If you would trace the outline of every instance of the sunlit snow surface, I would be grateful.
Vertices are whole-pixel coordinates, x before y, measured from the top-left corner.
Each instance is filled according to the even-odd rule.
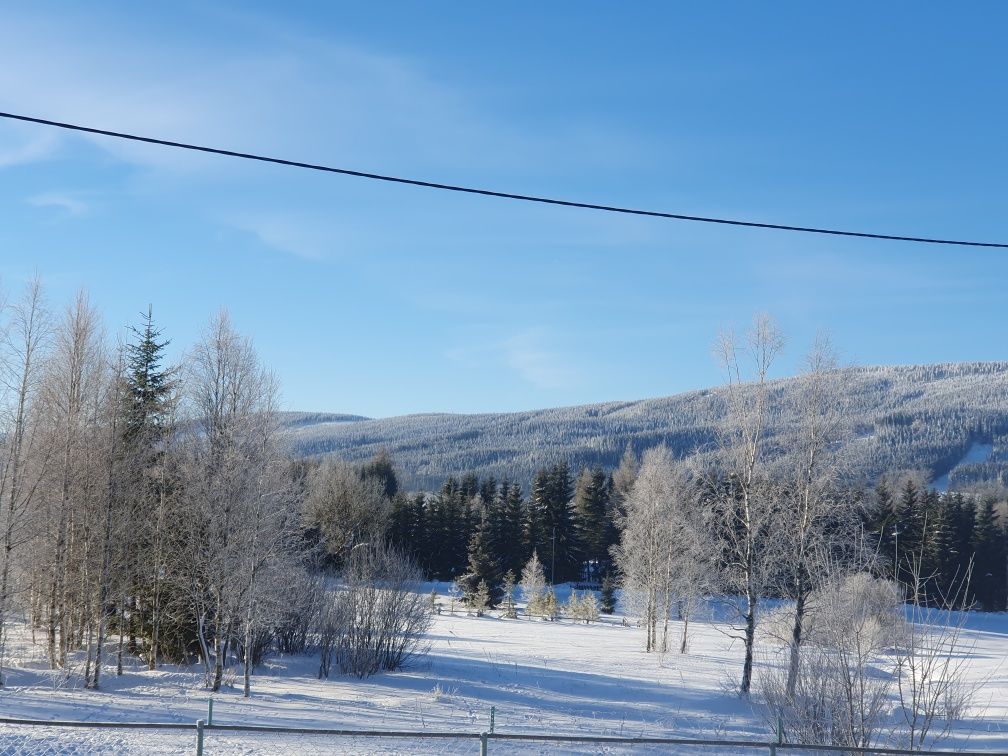
[[[337,728],[456,730],[478,732],[488,728],[491,705],[495,707],[498,732],[541,732],[570,734],[695,736],[729,738],[767,738],[768,729],[760,711],[734,693],[743,650],[724,623],[708,618],[695,623],[688,654],[647,655],[642,652],[643,631],[617,614],[593,625],[465,616],[460,612],[436,617],[428,638],[431,651],[404,671],[376,676],[366,681],[336,676],[321,683],[316,677],[318,659],[308,656],[272,658],[254,675],[250,700],[241,698],[239,667],[231,672],[233,685],[215,696],[214,722]],[[82,691],[79,655],[68,682],[48,670],[41,646],[33,646],[23,624],[12,632],[8,685],[0,694],[0,716],[48,719],[194,722],[206,715],[207,697],[200,669],[169,666],[151,673],[132,662],[120,679],[107,667],[100,692]],[[1008,750],[1008,614],[973,614],[967,620],[967,639],[972,648],[969,676],[981,686],[972,720],[961,722],[945,746]],[[117,734],[105,751],[174,752],[191,748],[190,733],[160,733],[153,739],[131,732]],[[450,752],[447,744],[403,745],[378,747],[399,752]],[[363,744],[327,742],[328,751],[360,752],[368,750]],[[757,670],[775,662],[774,647],[760,646]],[[259,752],[252,739],[242,745],[238,736],[230,739],[243,752]],[[447,585],[439,585],[440,599],[448,609]],[[550,748],[528,744],[526,750],[545,752]],[[673,622],[670,631],[678,636],[680,624]],[[44,737],[77,737],[64,732]],[[462,752],[473,752],[475,744],[467,743]],[[81,732],[80,738],[105,737]],[[275,742],[262,750],[277,752]],[[53,748],[57,752],[73,752],[73,748]]]

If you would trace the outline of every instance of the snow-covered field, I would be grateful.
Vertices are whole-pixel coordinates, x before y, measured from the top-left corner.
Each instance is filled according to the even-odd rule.
[[[476,618],[457,613],[437,616],[429,635],[430,652],[402,672],[383,674],[366,681],[339,677],[319,682],[315,657],[274,657],[253,677],[253,697],[243,699],[239,681],[214,696],[214,723],[363,729],[458,730],[477,732],[488,728],[491,706],[496,709],[496,731],[564,734],[633,735],[767,739],[770,731],[759,711],[732,691],[741,667],[742,643],[731,638],[723,624],[709,620],[696,623],[688,654],[644,655],[641,629],[623,625],[619,614],[592,625],[522,619]],[[0,716],[42,719],[193,722],[206,716],[208,695],[199,668],[168,667],[151,673],[134,663],[117,679],[109,667],[99,692],[80,690],[79,670],[66,677],[47,671],[42,647],[32,645],[23,627],[11,638],[8,685],[0,694]],[[975,615],[969,618],[968,642],[975,644],[969,673],[981,686],[974,717],[961,723],[943,746],[1008,751],[1008,615]],[[156,741],[163,753],[190,747],[191,737],[165,733]],[[757,665],[773,664],[773,648],[764,645]],[[107,749],[114,752],[138,741],[126,739]],[[428,743],[417,751],[449,750]],[[470,752],[473,744],[467,741],[460,752]]]

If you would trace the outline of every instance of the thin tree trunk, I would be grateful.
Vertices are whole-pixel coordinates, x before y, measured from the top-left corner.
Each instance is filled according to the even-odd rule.
[[[224,630],[224,625],[222,615],[222,598],[218,592],[216,603],[216,619],[214,636],[213,640],[214,660],[213,676],[211,686],[211,690],[215,692],[219,691],[222,680],[223,672],[223,663],[222,634]]]
[[[683,626],[681,635],[680,654],[685,654],[687,650],[688,627],[692,610],[692,599],[687,598],[684,602],[680,604],[680,608],[681,618],[683,622]]]
[[[748,696],[751,687],[753,660],[753,652],[755,633],[755,618],[758,598],[751,590],[747,592],[747,606],[745,618],[745,653],[742,682],[740,688],[741,695]]]
[[[123,673],[124,627],[127,598],[125,595],[121,595],[119,605],[119,628],[117,650],[117,663],[116,676],[121,676]]]
[[[803,638],[803,623],[806,600],[805,591],[800,586],[796,600],[790,648],[790,655],[786,689],[786,696],[788,700],[793,700],[797,679],[800,657],[800,649]]]

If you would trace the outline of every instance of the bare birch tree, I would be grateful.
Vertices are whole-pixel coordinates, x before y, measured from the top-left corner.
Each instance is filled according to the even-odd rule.
[[[797,680],[806,614],[817,609],[810,599],[820,587],[843,576],[832,574],[837,568],[850,573],[863,567],[860,558],[851,552],[857,543],[858,520],[852,492],[843,486],[843,452],[850,431],[839,406],[841,373],[837,370],[836,358],[828,339],[820,335],[806,359],[806,371],[801,377],[793,408],[794,431],[784,440],[785,450],[774,472],[780,491],[780,537],[784,545],[780,555],[781,592],[794,601],[786,693],[793,697]]]
[[[707,485],[721,540],[726,588],[741,593],[744,603],[739,609],[745,649],[740,693],[747,696],[751,687],[757,608],[773,573],[779,543],[779,528],[776,495],[768,475],[768,431],[776,413],[770,383],[770,371],[784,344],[784,337],[769,316],[759,315],[741,345],[731,332],[722,333],[717,343],[716,353],[727,376],[725,421],[718,429],[718,445],[714,470],[708,473]]]
[[[3,670],[8,626],[7,618],[13,599],[12,572],[16,549],[29,540],[32,508],[39,494],[39,486],[47,463],[48,451],[34,415],[37,409],[40,369],[50,332],[49,316],[43,300],[40,281],[36,278],[29,283],[22,298],[11,307],[11,318],[4,332],[3,358],[0,362],[0,389],[3,393],[2,435],[4,439],[2,465],[0,472],[0,519],[2,523],[3,539],[0,567],[0,687],[4,684]]]

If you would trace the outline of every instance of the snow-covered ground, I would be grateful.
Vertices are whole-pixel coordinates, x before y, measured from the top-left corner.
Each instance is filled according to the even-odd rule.
[[[316,658],[299,656],[272,658],[253,677],[253,697],[242,699],[239,681],[214,696],[214,723],[338,728],[478,731],[488,729],[491,706],[496,708],[496,731],[569,734],[689,736],[767,739],[769,730],[760,712],[733,692],[741,665],[743,647],[712,619],[695,623],[688,654],[647,655],[642,652],[642,632],[632,622],[625,627],[619,614],[592,625],[492,617],[467,617],[460,613],[436,616],[429,637],[430,651],[404,671],[380,675],[365,681],[337,676],[319,682]],[[81,690],[79,669],[68,679],[47,670],[42,647],[33,646],[23,626],[11,637],[8,685],[0,694],[0,716],[50,719],[194,722],[206,715],[208,698],[199,668],[167,667],[151,673],[134,662],[118,679],[109,667],[99,692]],[[974,647],[969,674],[982,685],[974,716],[959,725],[945,746],[1008,751],[1008,615],[971,615],[967,638]],[[773,664],[773,648],[762,647],[757,665]],[[159,742],[167,752],[177,747],[168,737]]]

